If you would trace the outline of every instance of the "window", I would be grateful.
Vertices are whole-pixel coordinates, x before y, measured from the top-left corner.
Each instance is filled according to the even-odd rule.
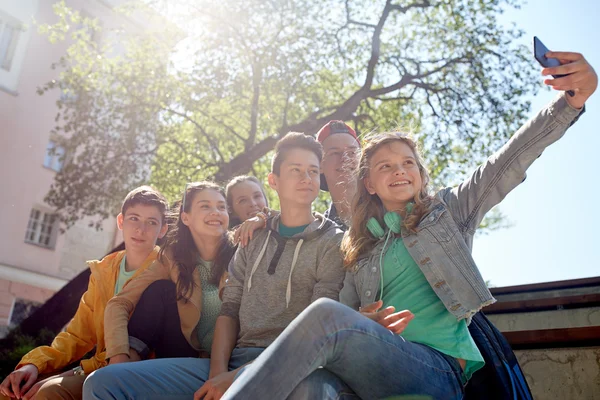
[[[58,227],[58,222],[55,214],[44,212],[38,209],[34,208],[31,211],[25,238],[25,242],[49,248],[54,248],[55,240]]]
[[[44,161],[44,167],[49,168],[57,172],[59,172],[62,168],[64,160],[65,150],[63,147],[58,145],[53,141],[49,141],[47,146],[46,153]]]
[[[9,324],[11,326],[15,326],[19,324],[39,308],[42,304],[34,301],[30,301],[18,298],[16,298],[14,303],[12,311],[10,315]]]
[[[0,14],[0,68],[7,71],[11,70],[13,59],[19,38],[20,33],[22,29],[20,24],[11,18],[4,15]]]

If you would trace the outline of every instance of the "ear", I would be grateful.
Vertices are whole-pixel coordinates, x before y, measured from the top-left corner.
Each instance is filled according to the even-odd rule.
[[[370,179],[367,177],[363,179],[363,183],[366,189],[369,193],[369,194],[374,195],[376,194],[376,192],[372,184]]]
[[[268,183],[271,188],[277,191],[278,187],[278,176],[271,172],[271,173],[268,174]]]
[[[123,227],[124,217],[122,213],[119,213],[117,217],[117,223],[118,229],[122,231],[123,229]]]
[[[166,234],[168,230],[168,223],[163,223],[160,231],[158,237],[159,239],[163,238]]]
[[[189,227],[190,223],[191,223],[190,219],[190,215],[189,214],[185,212],[181,212],[180,217],[181,220],[183,224]]]

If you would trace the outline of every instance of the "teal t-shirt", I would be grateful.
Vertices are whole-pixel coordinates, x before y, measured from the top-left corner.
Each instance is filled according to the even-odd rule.
[[[288,227],[284,225],[283,225],[280,220],[279,225],[279,234],[284,237],[291,237],[295,235],[296,234],[303,232],[308,226],[308,224],[306,225],[295,227]]]
[[[125,283],[135,274],[136,270],[130,271],[126,271],[126,255],[124,255],[119,268],[119,272],[115,286],[114,295],[116,296],[122,289]]]
[[[219,291],[218,286],[209,282],[212,274],[212,267],[213,263],[208,261],[200,260],[197,266],[200,273],[202,292],[202,312],[196,329],[199,342],[202,350],[210,353],[212,346],[216,321],[217,318],[220,313],[222,303],[219,297]]]
[[[465,319],[459,321],[447,310],[442,302],[433,290],[424,275],[407,250],[401,238],[395,238],[385,255],[383,266],[383,295],[382,299],[385,307],[392,305],[398,311],[407,309],[415,315],[413,320],[409,322],[405,330],[401,334],[406,340],[427,345],[443,353],[466,361],[465,375],[469,380],[473,373],[482,367],[485,363],[481,354],[470,334]]]

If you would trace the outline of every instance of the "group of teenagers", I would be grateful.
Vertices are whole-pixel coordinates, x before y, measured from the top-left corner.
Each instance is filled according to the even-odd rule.
[[[267,185],[278,194],[280,211],[270,210],[263,185],[254,177],[238,176],[224,188],[212,182],[187,183],[172,217],[166,199],[148,185],[132,190],[125,198],[116,222],[123,233],[125,249],[88,263],[92,276],[73,319],[51,344],[30,351],[0,385],[0,394],[15,399],[378,399],[411,394],[436,399],[462,399],[470,379],[486,363],[470,332],[469,323],[481,309],[495,301],[471,256],[474,234],[486,213],[524,180],[527,168],[581,116],[586,101],[597,87],[597,75],[584,58],[576,53],[552,53],[563,65],[542,70],[543,75],[565,75],[544,82],[562,92],[459,185],[431,192],[429,176],[413,138],[400,132],[373,133],[362,139],[343,121],[330,121],[314,136],[289,132],[276,144]],[[332,202],[323,216],[312,209],[320,190],[329,190]],[[81,359],[94,349],[92,358]],[[164,236],[160,249],[155,243]],[[72,370],[64,368],[80,361]]]

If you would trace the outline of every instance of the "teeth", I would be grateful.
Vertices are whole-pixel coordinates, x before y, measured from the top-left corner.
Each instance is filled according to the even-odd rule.
[[[208,222],[207,223],[207,224],[212,225],[221,225],[221,222],[215,221],[210,221]]]
[[[407,181],[397,181],[399,182],[395,182],[390,185],[392,186],[396,186],[400,185],[409,184],[409,182]]]

